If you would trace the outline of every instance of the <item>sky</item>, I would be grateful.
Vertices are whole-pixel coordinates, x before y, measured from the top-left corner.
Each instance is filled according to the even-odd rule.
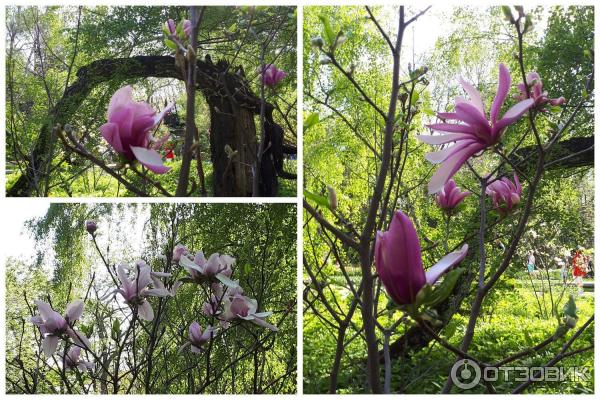
[[[48,201],[44,199],[29,198],[17,199],[5,199],[3,213],[3,229],[1,230],[2,258],[12,257],[27,260],[32,260],[35,256],[34,242],[25,230],[24,224],[27,220],[45,215],[49,205]]]

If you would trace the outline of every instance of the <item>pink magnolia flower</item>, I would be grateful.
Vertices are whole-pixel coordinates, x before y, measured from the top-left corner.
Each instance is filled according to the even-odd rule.
[[[203,313],[207,316],[214,316],[219,314],[218,308],[219,304],[219,301],[215,295],[211,295],[209,301],[203,303],[203,308],[202,306]]]
[[[165,27],[166,31],[170,33],[171,35],[175,35],[176,33],[176,25],[173,19],[168,19],[166,23],[165,22]]]
[[[548,91],[543,91],[543,85],[540,77],[538,73],[534,71],[528,73],[526,77],[527,88],[524,83],[519,83],[517,87],[520,93],[517,97],[518,100],[524,100],[531,97],[534,101],[534,107],[538,108],[548,103],[553,106],[564,104],[566,101],[564,97],[554,98],[556,99],[548,99]]]
[[[263,84],[267,86],[272,87],[276,85],[288,75],[284,71],[277,69],[273,64],[269,64],[262,70],[262,80]]]
[[[188,256],[182,256],[179,261],[180,266],[184,267],[192,280],[200,283],[205,280],[215,278],[227,286],[236,287],[237,283],[229,278],[232,273],[232,266],[235,262],[235,259],[229,255],[214,253],[207,260],[204,255],[204,253],[200,251],[196,253],[192,262]]]
[[[189,37],[192,31],[192,25],[191,21],[186,19],[186,20],[183,21],[183,29],[185,36],[185,38]]]
[[[190,252],[189,251],[185,246],[181,244],[178,244],[174,247],[173,252],[173,258],[172,256],[173,261],[179,262],[182,256],[182,255],[186,255]]]
[[[174,295],[167,289],[159,278],[169,276],[172,274],[152,271],[150,267],[142,261],[140,261],[132,268],[122,265],[117,268],[117,272],[121,285],[117,290],[123,297],[126,303],[132,307],[137,308],[137,312],[140,319],[148,321],[152,321],[154,317],[153,309],[147,299],[149,297],[165,297]],[[135,273],[131,280],[126,272],[133,269]],[[147,287],[152,284],[153,288]]]
[[[456,142],[453,146],[426,155],[426,159],[434,164],[443,163],[430,180],[428,187],[430,194],[437,193],[468,159],[483,150],[496,144],[501,137],[506,127],[518,121],[522,116],[533,104],[533,99],[526,99],[511,107],[502,117],[498,118],[501,107],[508,93],[511,82],[510,74],[504,64],[500,64],[498,88],[490,110],[489,118],[486,114],[480,93],[469,83],[460,78],[460,83],[469,96],[470,101],[458,96],[455,101],[455,110],[451,113],[438,113],[438,117],[443,120],[454,120],[462,123],[439,123],[428,125],[431,129],[446,133],[442,135],[419,135],[418,139],[428,144],[437,145]]]
[[[76,346],[70,348],[65,357],[63,357],[63,364],[65,369],[72,369],[77,368],[82,371],[90,370],[94,368],[95,364],[93,362],[89,362],[84,360],[79,360],[80,356],[81,348]]]
[[[522,187],[519,181],[516,173],[514,173],[514,182],[511,182],[506,176],[499,180],[496,180],[489,184],[486,189],[486,194],[491,197],[493,206],[501,215],[505,215],[511,211],[520,201],[520,197],[522,193]]]
[[[203,333],[201,326],[195,321],[189,326],[189,341],[184,344],[180,349],[182,352],[185,348],[190,347],[190,350],[195,353],[202,353],[202,348],[211,338],[218,329],[211,326],[207,326]]]
[[[169,19],[165,22],[163,30],[164,30],[165,34],[176,35],[177,33],[177,25],[173,19]],[[192,31],[192,24],[190,20],[185,19],[182,23],[183,30],[184,36],[178,39],[184,40],[189,37]]]
[[[227,322],[237,318],[253,322],[258,325],[269,329],[273,331],[278,331],[277,327],[264,321],[263,319],[273,314],[270,312],[257,312],[258,306],[258,302],[254,299],[238,294],[236,294],[231,297],[226,296],[223,302],[224,311],[222,315],[222,321]]]
[[[135,102],[132,98],[132,86],[125,86],[116,91],[111,98],[108,108],[108,122],[99,127],[102,135],[112,148],[126,159],[130,161],[136,160],[155,173],[162,174],[169,171],[170,167],[164,166],[160,155],[152,146],[154,139],[151,135],[151,130],[159,124],[167,113],[172,109],[174,103],[169,104],[158,116],[150,105],[144,102]]]
[[[39,314],[31,318],[30,321],[39,328],[40,332],[43,337],[42,346],[45,355],[49,357],[55,352],[58,346],[59,339],[67,335],[71,338],[77,346],[89,348],[90,343],[86,336],[79,331],[73,328],[73,324],[80,318],[84,308],[84,304],[82,300],[75,300],[67,305],[64,317],[52,309],[48,303],[36,299],[35,303],[38,309]]]
[[[467,196],[471,194],[469,191],[462,192],[453,179],[449,179],[440,191],[436,195],[436,201],[439,207],[443,210],[449,212],[456,208],[464,199]]]
[[[423,268],[420,243],[412,222],[402,211],[397,211],[393,218],[388,231],[377,233],[375,248],[375,263],[377,272],[389,295],[396,304],[402,305],[413,304],[419,291],[427,284],[432,285],[447,271],[465,258],[469,246],[465,244],[459,251],[451,252],[445,256],[427,271]]]

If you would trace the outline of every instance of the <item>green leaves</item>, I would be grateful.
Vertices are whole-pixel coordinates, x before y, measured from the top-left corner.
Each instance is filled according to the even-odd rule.
[[[427,284],[423,287],[417,296],[417,307],[433,307],[448,298],[455,286],[460,276],[463,272],[465,268],[457,268],[447,273],[442,283],[434,287]]]
[[[310,114],[309,114],[304,121],[303,126],[303,132],[307,132],[306,131],[314,126],[319,123],[319,114],[315,112],[314,112]]]
[[[308,200],[321,206],[329,208],[329,202],[328,197],[316,194],[311,192],[307,190],[304,190],[304,197]]]
[[[111,337],[116,341],[118,341],[120,337],[121,326],[120,325],[120,321],[118,318],[114,320],[111,329]]]
[[[323,28],[324,37],[328,45],[332,46],[336,40],[336,36],[327,17],[324,15],[319,15],[319,17],[318,17],[322,24]]]
[[[173,50],[177,50],[177,45],[171,40],[167,38],[168,39],[164,39],[164,43],[169,49]]]

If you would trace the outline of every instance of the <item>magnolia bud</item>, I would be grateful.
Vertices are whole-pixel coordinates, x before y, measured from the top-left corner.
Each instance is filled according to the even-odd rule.
[[[329,186],[327,187],[328,191],[329,208],[333,211],[335,211],[338,205],[337,196],[336,192],[333,187]]]
[[[311,39],[311,46],[315,46],[320,48],[324,45],[324,41],[323,41],[322,37],[318,36],[316,37]]]
[[[97,224],[93,221],[86,221],[85,226],[87,231],[90,235],[94,235],[94,234],[97,229]]]
[[[570,327],[568,328],[573,328],[576,326],[577,322],[577,318],[569,316],[565,316],[563,320],[566,326]]]
[[[331,62],[332,62],[330,58],[326,56],[322,56],[319,61],[320,66],[321,65],[324,65],[331,64]]]

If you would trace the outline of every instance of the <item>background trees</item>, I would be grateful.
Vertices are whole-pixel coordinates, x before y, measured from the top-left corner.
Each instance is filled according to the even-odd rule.
[[[16,393],[294,393],[296,385],[296,256],[295,207],[281,204],[265,205],[166,205],[52,204],[44,217],[30,222],[28,229],[36,240],[38,256],[33,265],[12,259],[7,262],[7,391]],[[259,301],[259,310],[274,311],[269,321],[280,328],[277,333],[250,323],[238,324],[215,337],[210,350],[199,355],[178,351],[187,339],[188,326],[195,320],[205,327],[210,319],[202,313],[203,302],[207,300],[203,286],[185,282],[174,298],[149,298],[156,316],[152,322],[137,321],[133,345],[125,336],[129,328],[128,312],[118,311],[122,302],[105,295],[115,288],[84,226],[84,220],[95,219],[98,224],[97,239],[100,250],[110,265],[132,263],[142,258],[156,271],[171,272],[173,277],[163,279],[168,286],[187,275],[182,267],[164,265],[176,243],[184,243],[191,249],[230,254],[237,259],[233,275],[244,289],[244,294]],[[106,369],[86,353],[87,360],[96,362],[91,372],[68,371],[63,376],[59,357],[47,359],[41,353],[38,330],[28,321],[34,312],[33,300],[49,298],[55,310],[63,310],[66,304],[76,298],[86,299],[83,317],[76,326],[89,337],[95,354],[106,363]],[[117,361],[119,374],[113,374]]]

